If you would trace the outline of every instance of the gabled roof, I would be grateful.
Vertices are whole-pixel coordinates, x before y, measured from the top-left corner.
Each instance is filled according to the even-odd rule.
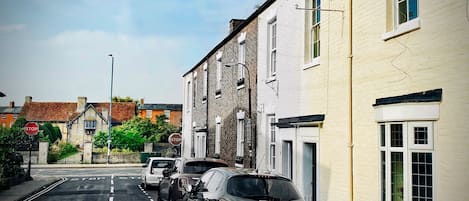
[[[19,115],[24,115],[27,121],[52,122],[67,122],[75,118],[81,114],[81,112],[77,112],[77,103],[51,102],[30,102],[24,104],[23,109]],[[120,123],[132,119],[135,115],[136,103],[120,103],[122,102],[114,103],[113,101],[112,120],[113,123]],[[89,103],[86,105],[92,105],[96,111],[102,114],[104,108],[109,113],[109,103]]]
[[[23,109],[19,115],[24,115],[27,121],[53,121],[64,122],[68,121],[72,118],[79,113],[76,113],[77,105],[76,103],[52,102],[28,102],[23,104]]]
[[[95,111],[100,118],[107,122],[108,117],[104,117],[102,113],[96,110],[96,109],[92,104],[88,104],[88,105],[83,112],[82,112],[77,115],[74,116],[76,117],[73,117],[69,123],[74,123],[72,122],[79,118],[80,118],[80,116],[84,115],[89,109],[90,111],[90,109]]]
[[[136,108],[136,104],[132,102],[113,102],[112,107],[112,122],[118,122],[118,123],[132,119],[135,115]],[[102,113],[104,108],[105,109],[106,109],[109,115],[109,103],[88,103],[91,104],[95,107],[98,112]]]
[[[0,107],[0,113],[3,114],[19,114],[21,112],[22,108],[23,107],[10,107],[6,106],[8,107]]]
[[[167,110],[178,111],[182,111],[182,104],[143,104],[138,106],[138,110]]]

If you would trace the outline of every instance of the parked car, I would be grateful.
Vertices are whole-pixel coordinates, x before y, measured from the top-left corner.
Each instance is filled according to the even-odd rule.
[[[188,184],[195,184],[203,173],[212,168],[221,167],[228,167],[228,163],[220,159],[204,158],[197,158],[193,159],[183,159],[173,168],[169,168],[163,172],[165,178],[161,181],[160,186],[158,193],[158,200],[182,200],[183,196],[183,192],[185,192],[184,186]]]
[[[289,200],[302,200],[302,198],[290,179],[282,176],[270,174],[260,174],[251,169],[218,168],[214,168],[202,175],[199,182],[195,185],[188,184],[185,188],[187,193],[184,196],[184,200],[238,200],[242,201],[261,200],[274,200],[278,201]]]
[[[143,169],[141,173],[142,182],[142,186],[146,189],[147,189],[152,186],[157,187],[159,187],[160,181],[162,180],[163,176],[163,170],[174,167],[177,159],[173,158],[155,157],[149,157],[146,162],[142,167],[143,167]]]

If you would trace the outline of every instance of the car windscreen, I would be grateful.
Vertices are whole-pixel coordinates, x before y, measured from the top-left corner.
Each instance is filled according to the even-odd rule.
[[[278,177],[266,177],[254,175],[242,175],[240,176],[235,176],[229,179],[227,185],[227,193],[234,196],[239,197],[250,199],[259,200],[297,200],[301,198],[292,183],[292,182],[284,178]]]
[[[174,166],[174,160],[154,160],[152,163],[152,168],[170,168]]]
[[[206,172],[208,170],[212,168],[221,167],[227,167],[227,164],[223,163],[214,162],[208,161],[194,161],[190,162],[187,162],[184,167],[183,169],[183,173],[194,174],[202,174]]]

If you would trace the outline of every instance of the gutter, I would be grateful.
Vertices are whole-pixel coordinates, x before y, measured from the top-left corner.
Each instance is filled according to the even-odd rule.
[[[349,57],[348,55],[349,61],[349,146],[350,168],[349,172],[350,176],[350,197],[349,201],[354,201],[354,167],[353,148],[354,144],[353,143],[353,40],[352,42],[353,36],[353,32],[352,26],[353,20],[353,0],[349,0],[349,38],[348,36],[349,42]]]

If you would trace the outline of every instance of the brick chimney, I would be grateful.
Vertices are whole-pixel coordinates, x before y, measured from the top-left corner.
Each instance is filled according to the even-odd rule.
[[[77,112],[83,112],[85,109],[87,102],[87,98],[85,97],[78,97],[77,106]]]
[[[25,103],[31,103],[32,101],[32,97],[30,96],[25,96]]]
[[[14,108],[15,106],[15,105],[14,101],[10,101],[9,104],[9,108]]]
[[[144,104],[144,98],[141,98],[139,103],[142,105]]]
[[[230,22],[230,33],[234,31],[237,27],[245,21],[244,19],[231,19]]]

